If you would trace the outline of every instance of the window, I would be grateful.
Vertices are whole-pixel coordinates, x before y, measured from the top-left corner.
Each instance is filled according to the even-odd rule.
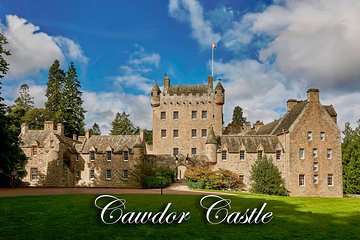
[[[224,162],[227,158],[227,152],[228,151],[224,150],[222,152],[222,159]]]
[[[90,156],[89,154],[90,161],[94,161],[95,159],[95,151],[90,151]]]
[[[196,119],[197,117],[197,111],[192,111],[191,115],[192,119]]]
[[[92,168],[89,173],[89,176],[90,180],[95,178],[95,172]]]
[[[32,156],[36,156],[38,154],[38,150],[37,146],[32,146],[31,151]]]
[[[312,132],[308,131],[310,132],[307,132],[307,140],[310,141],[312,140]]]
[[[240,160],[245,160],[245,152],[246,151],[242,150],[240,152]]]
[[[313,178],[313,182],[314,184],[318,184],[318,175],[314,175]]]
[[[128,161],[129,159],[129,151],[124,151],[123,154],[123,161]]]
[[[202,119],[206,119],[207,117],[207,111],[202,111]]]
[[[165,120],[166,118],[166,112],[161,112],[161,120]]]
[[[128,172],[129,174],[128,170],[123,170],[123,174],[122,175],[123,179],[127,179],[126,180],[128,179],[128,174],[129,176]]]
[[[179,131],[177,130],[173,130],[173,136],[174,138],[178,138],[179,134]]]
[[[299,186],[305,186],[305,175],[304,174],[300,174],[299,177]]]
[[[321,132],[320,135],[320,141],[324,141],[325,139],[325,132]]]
[[[281,150],[277,150],[276,153],[276,160],[281,160]]]
[[[106,157],[107,161],[111,161],[112,159],[112,152],[111,151],[107,151],[106,153]]]
[[[37,180],[38,178],[38,169],[36,168],[31,168],[31,177],[30,175],[31,179],[32,180]]]
[[[178,120],[179,116],[179,112],[178,111],[174,111],[173,114],[173,118],[174,120]]]
[[[106,180],[111,180],[112,176],[112,171],[110,170],[106,170]]]
[[[313,169],[315,172],[318,171],[318,163],[316,162],[314,162]]]
[[[174,156],[178,156],[179,152],[179,149],[177,148],[173,148],[173,154]]]
[[[315,159],[317,156],[317,148],[313,148],[312,154]]]
[[[328,186],[333,186],[333,174],[328,174],[327,180]]]
[[[305,159],[305,152],[304,148],[300,148],[299,151],[299,158],[301,159]]]
[[[332,159],[332,149],[327,149],[327,159]]]
[[[76,178],[79,179],[81,178],[81,173],[82,172],[78,171],[76,173]]]
[[[242,183],[244,180],[244,175],[239,175],[239,179],[241,180]]]
[[[191,132],[191,134],[192,138],[196,138],[197,132],[197,130],[196,129],[192,129]]]
[[[201,135],[204,139],[207,135],[207,129],[202,129],[201,131]]]
[[[196,155],[197,151],[197,149],[195,148],[191,148],[191,153],[192,155]]]
[[[264,151],[260,150],[258,152],[258,159],[261,159],[263,156],[263,152]]]
[[[161,131],[161,136],[162,138],[166,138],[166,131],[167,130],[163,129]]]

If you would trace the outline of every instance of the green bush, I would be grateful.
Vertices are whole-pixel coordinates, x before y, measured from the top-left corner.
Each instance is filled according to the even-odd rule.
[[[228,170],[220,169],[215,171],[211,170],[208,166],[204,167],[196,167],[192,169],[188,169],[185,174],[186,180],[187,178],[187,183],[190,188],[206,189],[213,190],[240,190],[243,188],[243,184],[238,175]]]
[[[265,156],[265,157],[257,160],[252,167],[250,173],[251,188],[250,191],[256,193],[266,194],[271,195],[279,195],[281,196],[288,195],[288,191],[284,185],[284,181],[281,176],[279,169],[274,165],[271,158],[270,159]]]
[[[170,185],[171,181],[172,182],[170,178],[168,178],[161,176],[148,176],[150,177],[145,177],[144,182],[144,188],[150,189],[153,188],[164,188]]]

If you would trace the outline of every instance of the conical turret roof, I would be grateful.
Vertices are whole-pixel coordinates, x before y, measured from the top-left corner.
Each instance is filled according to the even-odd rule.
[[[151,91],[152,92],[161,92],[159,87],[157,83],[155,82]]]
[[[212,124],[209,129],[208,134],[206,140],[206,144],[215,144],[217,143],[215,134],[213,128]]]
[[[224,91],[224,88],[220,81],[218,81],[217,86],[216,84],[215,90],[222,91]]]

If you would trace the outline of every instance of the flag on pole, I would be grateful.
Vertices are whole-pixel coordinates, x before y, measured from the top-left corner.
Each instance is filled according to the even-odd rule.
[[[212,46],[213,49],[216,48],[216,43],[214,42],[213,41]]]

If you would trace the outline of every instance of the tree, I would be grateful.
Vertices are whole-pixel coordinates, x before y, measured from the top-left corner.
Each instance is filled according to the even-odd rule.
[[[73,134],[80,135],[84,135],[84,125],[85,127],[84,118],[85,111],[86,112],[82,106],[83,102],[82,97],[82,92],[80,91],[81,85],[77,75],[77,72],[74,64],[71,63],[64,79],[63,86],[61,94],[61,110],[64,127],[64,131],[66,136],[72,136]]]
[[[10,186],[20,182],[21,179],[25,173],[25,165],[26,157],[20,147],[20,142],[18,136],[15,131],[12,130],[11,125],[12,125],[11,120],[6,114],[6,106],[3,102],[4,100],[1,96],[1,90],[0,93],[0,144],[1,148],[0,155],[0,186]],[[8,67],[9,65],[4,58],[4,56],[9,56],[10,52],[3,47],[7,42],[6,38],[0,33],[0,79],[2,79],[7,72],[9,68]],[[2,83],[0,80],[0,91]]]
[[[59,60],[55,60],[49,70],[48,76],[48,80],[46,92],[47,101],[45,104],[45,108],[49,113],[51,117],[51,119],[55,122],[62,122],[61,100],[62,98],[62,88],[65,76],[65,75],[64,71],[60,69],[60,64]]]
[[[24,117],[28,111],[32,109],[34,104],[33,97],[30,95],[29,90],[29,86],[25,83],[20,86],[19,93],[19,97],[15,100],[15,104],[11,107],[8,115],[12,120],[12,126],[11,126],[18,135],[20,132],[20,128],[21,124],[24,120]]]
[[[350,123],[347,122],[345,125],[345,130],[343,131],[344,137],[342,145],[343,169],[343,187],[344,193],[353,194],[360,194],[360,120],[358,120],[358,126],[354,129],[351,128]]]
[[[49,114],[46,109],[42,108],[33,108],[28,111],[22,119],[22,121],[28,124],[30,129],[39,129],[37,130],[43,129],[45,121],[50,118],[49,115]]]
[[[145,129],[144,132],[145,143],[150,144],[148,145],[152,145],[153,143],[152,139],[153,135],[153,132],[154,131]]]
[[[228,124],[224,131],[224,134],[236,134],[242,132],[243,128],[246,123],[247,119],[243,115],[243,111],[241,107],[237,106],[236,106],[233,111],[232,122]]]
[[[135,127],[129,118],[129,115],[124,112],[121,113],[117,112],[114,120],[112,123],[112,129],[110,133],[112,135],[131,135],[136,134],[139,130],[139,128]]]
[[[94,123],[91,129],[92,130],[92,134],[95,135],[101,135],[101,131],[99,125],[96,123]]]
[[[288,195],[288,192],[284,185],[284,181],[281,176],[279,169],[273,164],[272,159],[265,157],[259,159],[252,165],[250,173],[251,188],[250,190],[255,193],[274,195],[279,195],[281,196]]]

